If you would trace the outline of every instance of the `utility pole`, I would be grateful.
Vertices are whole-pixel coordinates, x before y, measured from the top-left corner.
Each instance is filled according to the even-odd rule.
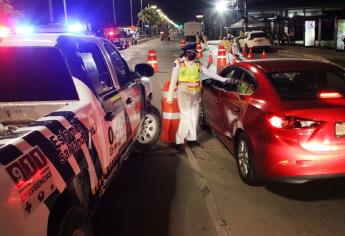
[[[54,20],[53,9],[52,0],[48,0],[49,10],[49,19],[51,26],[54,22]]]
[[[143,36],[143,22],[141,19],[141,33]],[[141,13],[143,9],[143,0],[141,0]]]
[[[133,13],[132,4],[132,0],[130,0],[130,5],[131,19],[131,26],[133,26]]]
[[[68,19],[67,10],[66,0],[63,0],[64,13],[65,23],[67,24],[68,23]]]
[[[245,0],[244,3],[244,11],[245,25],[245,32],[247,32],[248,24],[248,15],[247,4],[247,0]]]
[[[116,25],[116,17],[115,4],[115,0],[112,0],[113,10],[113,15],[114,25]]]

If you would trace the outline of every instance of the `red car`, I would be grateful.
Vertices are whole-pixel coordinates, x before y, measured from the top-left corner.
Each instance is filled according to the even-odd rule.
[[[345,70],[332,64],[300,59],[272,59],[243,62],[226,67],[220,74],[224,77],[233,78],[232,82],[224,83],[210,79],[203,81],[202,106],[200,117],[200,126],[211,128],[236,157],[239,174],[243,181],[248,184],[253,184],[257,177],[296,183],[301,183],[315,179],[332,177],[345,176]]]

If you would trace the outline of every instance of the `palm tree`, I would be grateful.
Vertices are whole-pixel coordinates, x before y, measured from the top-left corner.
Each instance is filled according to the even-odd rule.
[[[3,22],[1,23],[7,23],[12,20],[10,18],[17,17],[20,15],[19,11],[15,10],[10,0],[0,0],[0,18]]]
[[[149,25],[149,34],[152,35],[152,28],[155,26],[159,27],[158,26],[158,25],[160,22],[160,16],[156,10],[150,7],[147,7],[138,13],[138,17],[140,21],[144,22],[144,23]]]

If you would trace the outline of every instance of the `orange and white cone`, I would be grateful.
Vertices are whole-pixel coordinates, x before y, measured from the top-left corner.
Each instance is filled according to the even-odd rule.
[[[267,59],[267,56],[265,50],[263,50],[262,55],[262,59]]]
[[[252,60],[253,56],[252,49],[250,48],[247,58],[248,60]]]
[[[170,84],[170,81],[167,81],[162,89],[162,122],[161,137],[160,137],[162,142],[169,143],[175,143],[176,139],[176,134],[179,126],[180,118],[179,109],[177,99],[177,95],[176,88],[173,94],[173,99],[171,104],[167,102],[167,98]]]
[[[155,72],[158,72],[158,64],[157,60],[156,51],[154,49],[150,49],[148,52],[148,64],[150,64],[153,68]]]
[[[208,59],[208,64],[212,64],[213,62],[212,52],[210,49]]]
[[[217,72],[221,71],[227,64],[226,51],[226,50],[223,45],[219,45],[218,49],[217,66]]]

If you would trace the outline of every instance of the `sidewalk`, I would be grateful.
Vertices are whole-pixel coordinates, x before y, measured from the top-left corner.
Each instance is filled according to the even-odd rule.
[[[345,52],[336,51],[333,49],[310,48],[306,48],[302,46],[280,46],[276,48],[278,53],[281,54],[286,54],[292,56],[300,57],[305,58],[334,63],[340,66],[345,67]]]

